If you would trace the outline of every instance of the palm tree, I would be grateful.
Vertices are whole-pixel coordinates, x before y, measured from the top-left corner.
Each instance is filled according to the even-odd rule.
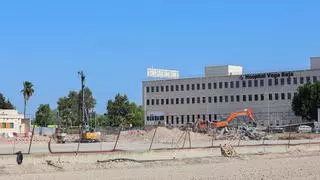
[[[26,118],[26,110],[27,102],[31,97],[34,93],[33,84],[31,82],[27,81],[23,82],[23,89],[21,91],[22,95],[23,93],[24,99],[24,118]]]

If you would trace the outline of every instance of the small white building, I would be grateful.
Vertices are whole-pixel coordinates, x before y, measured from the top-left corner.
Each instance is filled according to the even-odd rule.
[[[0,109],[0,134],[5,133],[24,133],[26,129],[25,130],[25,126],[22,123],[22,122],[24,118],[23,114],[20,114],[16,111],[18,110],[8,110]]]

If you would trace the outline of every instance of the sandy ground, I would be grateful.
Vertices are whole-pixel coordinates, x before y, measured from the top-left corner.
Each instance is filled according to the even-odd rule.
[[[15,163],[15,156],[0,156],[0,180],[14,179],[15,180],[50,180],[73,179],[81,180],[128,179],[137,180],[143,179],[147,180],[174,179],[275,179],[320,179],[320,173],[319,169],[320,163],[320,153],[318,144],[309,146],[288,147],[252,148],[237,148],[238,157],[230,158],[221,157],[218,149],[183,150],[175,151],[159,151],[144,153],[112,153],[108,154],[74,155],[43,155],[37,154],[25,156],[24,163],[20,166]],[[158,160],[149,162],[136,162],[126,161],[102,163],[98,163],[97,160],[107,160],[117,158],[128,158],[138,160]],[[48,165],[46,161],[51,161],[54,166]]]

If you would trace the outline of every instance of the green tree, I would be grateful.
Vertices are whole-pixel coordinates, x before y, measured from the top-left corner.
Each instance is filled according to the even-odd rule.
[[[15,109],[15,108],[9,100],[5,100],[7,99],[2,95],[4,94],[0,93],[0,109]]]
[[[307,84],[298,88],[298,94],[295,95],[292,102],[292,109],[294,112],[296,116],[300,116],[305,120],[309,121],[316,120],[317,118],[317,108],[320,108],[320,82],[317,82],[312,84],[310,83]]]
[[[50,107],[50,105],[48,104],[41,104],[38,108],[37,113],[36,111],[36,115],[35,124],[42,127],[46,127],[48,125],[52,125],[54,124],[52,114]]]
[[[34,87],[33,89],[34,85],[30,82],[28,81],[24,81],[26,82],[23,82],[23,89],[21,91],[22,95],[23,93],[24,101],[24,118],[26,118],[26,115],[27,101],[33,96],[34,92]]]

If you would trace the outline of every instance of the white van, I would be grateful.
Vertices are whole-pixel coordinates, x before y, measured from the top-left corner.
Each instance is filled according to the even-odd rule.
[[[298,127],[298,133],[311,133],[312,131],[312,127],[306,125],[302,125]]]

